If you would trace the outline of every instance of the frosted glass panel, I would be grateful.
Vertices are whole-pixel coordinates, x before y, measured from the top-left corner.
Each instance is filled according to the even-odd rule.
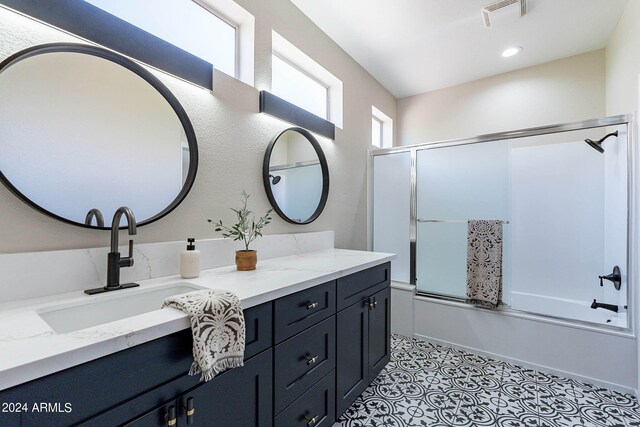
[[[460,223],[419,223],[417,238],[417,256],[418,262],[417,277],[418,289],[432,293],[461,298],[466,298],[466,259],[467,237],[467,222]]]
[[[474,219],[485,219],[508,220],[509,190],[510,142],[505,140],[487,143],[419,150],[417,154],[417,208],[418,224],[416,267],[417,287],[419,291],[463,298],[466,294],[466,265],[467,221]],[[505,267],[508,263],[508,230],[505,225],[503,258]],[[503,287],[508,288],[508,271],[506,267],[503,276]]]
[[[396,281],[410,283],[410,197],[411,157],[409,152],[374,156],[373,188],[373,251],[397,254],[397,258],[391,262],[391,279]]]
[[[472,219],[506,219],[509,169],[509,141],[498,141],[486,143],[424,150],[419,150],[417,156],[418,196],[418,218],[429,219],[465,220]]]

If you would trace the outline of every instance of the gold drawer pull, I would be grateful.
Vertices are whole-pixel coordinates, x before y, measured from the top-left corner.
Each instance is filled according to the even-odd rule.
[[[167,426],[172,427],[170,426],[175,426],[177,422],[176,410],[175,406],[169,406],[166,415],[165,413],[165,418],[167,421]]]
[[[315,363],[316,363],[317,359],[318,359],[318,355],[311,357],[307,357],[307,365],[311,365]]]
[[[305,419],[308,421],[306,425],[310,427],[313,426],[318,422],[319,416],[315,415],[317,416],[311,417],[305,416]]]
[[[188,397],[185,404],[184,403],[184,408],[186,416],[186,424],[189,425],[193,425],[194,421],[193,417],[195,413],[195,410],[194,401],[193,397]]]
[[[306,306],[307,310],[311,310],[316,308],[318,306],[318,302],[314,302],[312,303],[308,303]]]

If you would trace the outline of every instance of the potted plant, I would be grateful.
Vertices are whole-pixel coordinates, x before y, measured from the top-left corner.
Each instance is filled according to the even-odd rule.
[[[250,196],[244,190],[242,191],[243,201],[242,207],[238,209],[230,208],[237,214],[237,223],[230,227],[224,226],[221,220],[214,224],[216,233],[222,231],[223,238],[233,238],[234,241],[243,241],[245,249],[236,251],[235,261],[238,271],[248,271],[256,269],[257,259],[257,251],[249,249],[249,244],[258,237],[262,237],[262,229],[271,222],[271,213],[274,209],[269,209],[265,215],[261,217],[256,221],[254,212],[250,211],[247,207],[247,203]],[[208,222],[212,223],[212,219],[208,219]]]

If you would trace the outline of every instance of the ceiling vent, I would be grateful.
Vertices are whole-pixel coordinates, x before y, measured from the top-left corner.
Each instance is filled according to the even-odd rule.
[[[486,6],[482,9],[483,19],[485,28],[495,27],[505,23],[511,22],[523,16],[527,13],[527,0],[502,0]]]

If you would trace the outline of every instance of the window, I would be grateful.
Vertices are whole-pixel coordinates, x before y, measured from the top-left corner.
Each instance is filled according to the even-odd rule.
[[[300,70],[274,54],[272,57],[272,93],[324,119],[328,119],[328,89],[319,82],[310,77]]]
[[[388,116],[372,105],[372,145],[379,148],[389,148],[393,146],[393,120]]]
[[[383,133],[382,135],[383,127],[383,122],[374,116],[372,118],[372,145],[373,145],[379,148],[383,148]]]
[[[307,55],[277,33],[272,31],[272,80],[271,93],[291,103],[333,123],[338,127],[342,127],[342,82]]]
[[[227,19],[223,19],[212,12],[208,3],[188,0],[155,0],[151,8],[149,0],[84,0],[109,13],[134,25],[204,60],[213,64],[214,68],[232,76],[239,78],[238,62],[238,26]]]

